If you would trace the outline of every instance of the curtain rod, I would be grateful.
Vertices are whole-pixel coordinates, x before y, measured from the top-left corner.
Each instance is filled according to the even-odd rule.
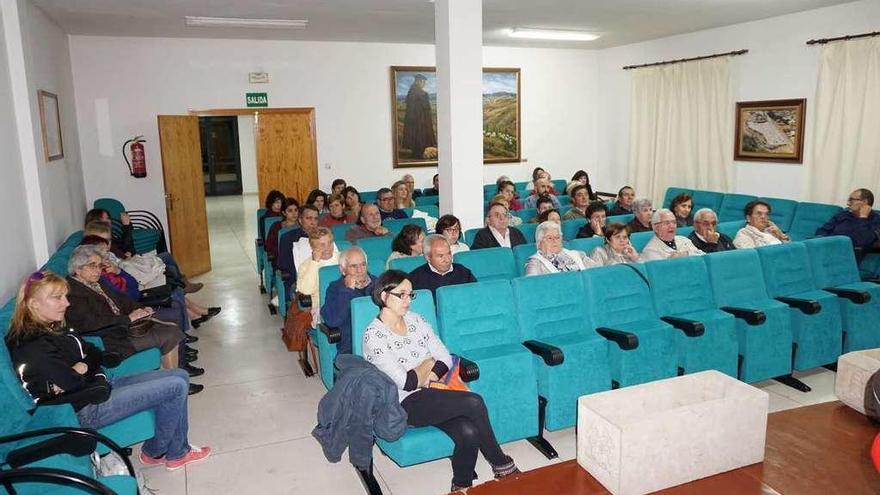
[[[806,42],[807,45],[821,44],[825,44],[830,42],[839,41],[846,41],[854,39],[877,36],[880,35],[880,31],[872,32],[854,35],[849,35],[838,37],[833,38],[813,39]]]
[[[624,66],[622,69],[627,70],[647,67],[679,63],[728,56],[736,56],[745,54],[749,52],[748,48],[740,50],[697,57],[689,58],[677,59],[665,61],[635,65]]]

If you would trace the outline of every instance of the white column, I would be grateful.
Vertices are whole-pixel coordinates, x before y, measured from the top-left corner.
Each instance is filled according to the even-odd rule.
[[[437,77],[438,152],[440,183],[440,212],[451,212],[461,220],[463,228],[481,227],[484,223],[482,182],[483,178],[482,113],[482,2],[478,0],[435,0],[435,41]]]

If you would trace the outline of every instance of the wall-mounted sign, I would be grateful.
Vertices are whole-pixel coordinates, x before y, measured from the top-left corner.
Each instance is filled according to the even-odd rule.
[[[253,72],[249,74],[249,83],[254,84],[269,83],[269,74],[266,72]]]
[[[246,104],[248,108],[257,107],[268,107],[268,100],[267,93],[263,92],[264,93],[246,93]]]

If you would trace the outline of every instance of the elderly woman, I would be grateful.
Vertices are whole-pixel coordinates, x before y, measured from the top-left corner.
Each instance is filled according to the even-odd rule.
[[[391,261],[396,259],[414,256],[422,256],[422,242],[424,239],[424,233],[419,225],[409,224],[403,227],[400,233],[396,236],[392,242],[392,251],[386,261],[385,268],[389,270]]]
[[[670,204],[670,210],[674,213],[677,227],[692,226],[693,224],[693,216],[692,212],[693,208],[693,200],[691,195],[686,193],[681,193],[673,198]]]
[[[639,254],[630,242],[629,235],[629,229],[625,224],[617,222],[613,222],[606,227],[604,235],[605,239],[605,243],[592,251],[591,255],[591,259],[601,266],[605,266],[624,263],[629,263],[638,261]]]
[[[747,225],[743,228],[739,230],[733,241],[734,246],[738,249],[759,247],[789,242],[790,238],[770,220],[771,207],[767,202],[760,200],[755,200],[748,203],[744,209]]]
[[[535,234],[537,246],[537,252],[529,258],[525,266],[525,272],[526,276],[572,271],[580,271],[590,268],[600,266],[581,251],[569,250],[562,247],[562,235],[560,225],[550,221],[541,223],[537,228]]]
[[[66,322],[79,333],[99,332],[107,350],[125,357],[149,348],[159,348],[162,355],[162,368],[171,369],[178,367],[178,344],[185,337],[176,325],[149,318],[155,313],[151,308],[143,306],[116,292],[105,282],[101,281],[103,257],[100,249],[94,246],[79,246],[72,252],[67,269],[72,275],[68,276],[69,291],[66,298],[71,302],[65,313]]]
[[[626,225],[629,227],[630,233],[647,232],[652,230],[651,221],[653,213],[653,206],[651,200],[645,198],[641,198],[633,201],[632,211],[634,214],[634,218]]]
[[[78,333],[64,324],[68,302],[68,281],[50,272],[35,272],[21,285],[9,330],[5,338],[14,365],[20,376],[23,385],[37,402],[52,400],[70,403],[76,413],[80,425],[86,428],[100,428],[142,411],[153,410],[155,417],[155,435],[143,444],[139,460],[146,465],[164,464],[168,470],[177,470],[190,463],[207,458],[212,450],[208,447],[194,447],[188,442],[187,373],[179,369],[155,371],[107,379],[102,367],[119,365],[120,356],[100,349],[81,338]]]
[[[435,229],[436,233],[444,236],[449,242],[450,247],[453,257],[457,252],[467,251],[471,248],[463,242],[461,224],[459,219],[453,215],[448,214],[440,217],[437,222]]]

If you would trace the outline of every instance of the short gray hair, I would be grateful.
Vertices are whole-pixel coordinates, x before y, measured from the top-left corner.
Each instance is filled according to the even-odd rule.
[[[367,255],[361,247],[357,246],[352,246],[340,252],[338,259],[338,264],[341,269],[346,268],[348,264],[348,259],[351,254],[356,253],[360,253],[364,258],[366,264],[368,262]]]
[[[637,212],[643,208],[646,207],[654,208],[651,200],[647,198],[639,198],[634,201],[632,207],[633,212]]]
[[[424,238],[422,243],[423,255],[426,257],[431,254],[432,246],[435,242],[443,241],[451,248],[449,241],[445,236],[438,234],[430,234]]]
[[[95,245],[81,245],[74,249],[68,261],[68,273],[73,274],[85,265],[89,263],[90,258],[96,256],[103,259],[103,252]]]
[[[697,210],[694,215],[694,221],[698,220],[703,216],[707,214],[711,214],[717,218],[717,214],[710,208],[702,208],[698,210]]]
[[[555,222],[551,221],[546,221],[538,225],[535,232],[535,236],[536,244],[540,244],[546,235],[550,230],[555,230],[561,234],[561,226]]]
[[[652,216],[651,221],[652,226],[660,222],[662,215],[667,214],[675,217],[674,213],[670,210],[666,208],[662,208],[655,211]]]

